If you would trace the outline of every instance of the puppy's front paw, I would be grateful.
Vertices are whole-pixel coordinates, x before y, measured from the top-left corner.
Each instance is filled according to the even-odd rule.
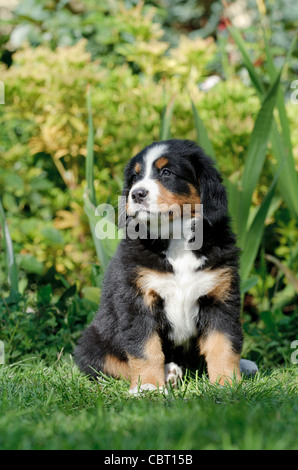
[[[144,383],[146,384],[137,385],[133,387],[129,390],[129,394],[135,396],[137,396],[143,394],[141,393],[149,390],[150,391],[157,390],[166,394],[168,393],[165,387],[160,387],[158,388],[154,385],[150,383]]]
[[[182,369],[176,364],[174,362],[170,362],[172,363],[165,364],[165,382],[167,383],[171,383],[172,387],[176,389],[178,382],[179,379],[182,379],[183,375]]]

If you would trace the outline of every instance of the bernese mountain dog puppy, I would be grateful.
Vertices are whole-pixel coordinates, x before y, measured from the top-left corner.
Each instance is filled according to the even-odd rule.
[[[108,267],[103,284],[100,308],[92,323],[87,327],[79,341],[74,353],[75,360],[82,371],[95,377],[103,373],[114,377],[127,379],[130,383],[130,392],[134,394],[147,389],[163,388],[169,381],[174,388],[184,369],[199,369],[202,362],[206,365],[209,378],[212,383],[218,382],[222,385],[235,379],[239,380],[242,373],[256,373],[256,364],[240,359],[243,337],[240,319],[240,295],[238,267],[239,254],[234,235],[231,230],[228,213],[226,192],[221,178],[212,161],[197,144],[191,141],[173,139],[166,141],[152,143],[130,160],[124,172],[124,187],[122,195],[122,223],[127,231]],[[187,217],[181,217],[183,207],[188,207]],[[178,237],[174,234],[176,228],[182,228]],[[166,219],[168,223],[165,237],[163,233]],[[199,238],[203,231],[203,242],[195,243]]]

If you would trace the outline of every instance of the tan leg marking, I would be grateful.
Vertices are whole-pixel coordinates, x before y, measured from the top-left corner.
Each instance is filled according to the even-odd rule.
[[[165,358],[162,349],[161,342],[159,337],[156,333],[151,336],[146,345],[144,351],[144,358],[136,358],[132,356],[127,356],[129,357],[131,388],[135,387],[138,383],[144,384],[149,383],[155,385],[157,388],[165,385],[165,377],[164,364]]]
[[[241,377],[239,364],[240,360],[240,356],[233,351],[231,343],[225,336],[224,334],[217,332],[213,332],[205,338],[199,340],[200,352],[205,356],[210,383],[215,383],[219,378],[219,382],[222,386],[227,381],[231,383],[233,378],[236,377],[239,381]]]
[[[106,374],[110,375],[117,378],[122,378],[126,380],[130,380],[130,367],[128,362],[122,361],[115,356],[111,354],[108,354],[105,359],[105,363],[103,368],[103,372]]]

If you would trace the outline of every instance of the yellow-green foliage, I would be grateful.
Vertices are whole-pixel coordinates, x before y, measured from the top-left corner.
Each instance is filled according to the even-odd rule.
[[[173,137],[196,139],[189,95],[194,100],[213,143],[222,171],[227,175],[240,170],[255,117],[260,105],[254,91],[235,78],[220,83],[207,92],[200,91],[198,84],[208,76],[208,67],[218,51],[212,39],[189,39],[182,35],[176,48],[171,48],[163,39],[163,29],[153,19],[154,9],[144,9],[141,1],[136,7],[126,10],[121,2],[112,18],[105,17],[105,27],[110,27],[107,43],[115,44],[112,53],[101,60],[92,61],[85,39],[72,46],[53,50],[45,46],[34,48],[27,45],[15,53],[13,66],[8,69],[1,67],[0,76],[5,85],[6,104],[0,108],[0,132],[2,155],[2,173],[0,170],[0,184],[5,188],[4,209],[17,213],[27,203],[26,196],[34,178],[41,184],[42,166],[38,164],[39,158],[48,158],[53,161],[60,176],[60,181],[48,182],[51,193],[53,213],[46,210],[44,201],[30,200],[31,212],[39,209],[49,228],[57,227],[66,236],[65,245],[57,239],[50,254],[39,225],[32,222],[27,232],[11,232],[25,251],[49,266],[54,263],[59,271],[73,270],[89,263],[88,245],[84,250],[74,247],[78,239],[83,244],[90,235],[82,207],[82,193],[84,185],[84,159],[86,155],[87,130],[86,86],[91,85],[95,135],[95,169],[97,201],[104,202],[109,198],[115,203],[120,191],[123,167],[132,155],[149,143],[159,139],[160,119],[163,108],[171,99],[175,100],[171,131]],[[10,187],[5,169],[14,172],[13,183]],[[66,184],[67,195],[54,186]],[[20,136],[15,130],[20,128]]]
[[[151,62],[136,51],[142,49],[142,41],[121,48],[122,53],[126,52],[128,62],[131,54],[144,73],[135,75],[127,63],[104,68],[100,62],[92,62],[84,40],[74,46],[53,51],[43,46],[33,49],[27,46],[15,54],[13,67],[7,70],[2,67],[1,74],[6,86],[6,100],[5,113],[0,120],[6,125],[8,120],[30,123],[26,145],[32,155],[43,151],[52,158],[66,185],[72,189],[80,183],[79,172],[82,165],[79,158],[86,155],[87,122],[86,115],[86,85],[91,84],[95,131],[95,149],[98,159],[98,168],[103,169],[109,164],[110,171],[115,171],[120,175],[124,164],[134,152],[159,137],[160,116],[164,105],[174,96],[175,108],[172,129],[173,136],[195,138],[192,116],[188,92],[190,91],[210,129],[215,129],[214,143],[225,147],[225,134],[235,131],[247,136],[252,126],[251,112],[257,108],[258,102],[254,99],[252,91],[243,86],[239,81],[222,83],[207,93],[198,91],[198,84],[206,75],[206,66],[214,52],[214,43],[202,40],[190,41],[183,36],[179,46],[165,55],[165,44],[154,37],[147,44]],[[7,160],[18,151],[19,142],[12,141],[6,154]],[[236,149],[225,150],[225,156],[231,156]],[[154,48],[156,44],[161,47],[159,56]],[[239,129],[239,117],[243,124]]]

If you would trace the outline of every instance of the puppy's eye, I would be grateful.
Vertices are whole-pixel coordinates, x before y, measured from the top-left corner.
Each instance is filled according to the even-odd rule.
[[[134,174],[131,179],[131,184],[134,184],[135,183],[137,179],[137,175],[135,174]]]
[[[172,172],[166,168],[163,168],[160,173],[161,177],[162,176],[168,177],[172,175]]]

